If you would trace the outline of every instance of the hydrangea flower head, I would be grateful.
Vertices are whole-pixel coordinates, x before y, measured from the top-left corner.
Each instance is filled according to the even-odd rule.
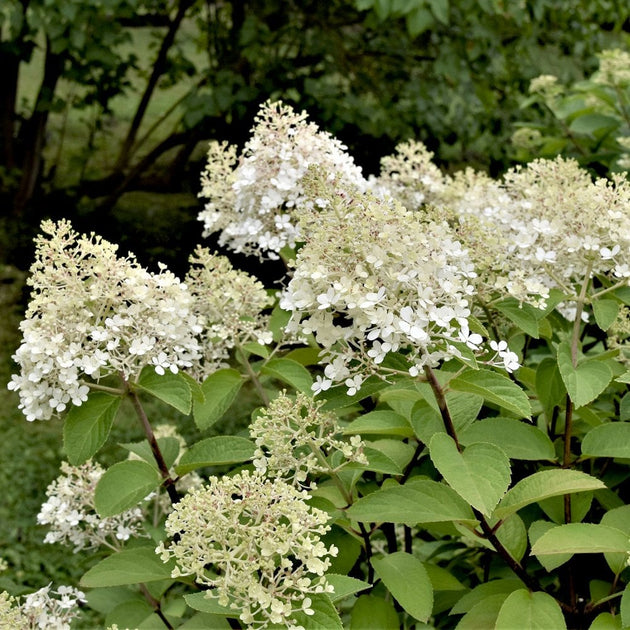
[[[271,343],[273,334],[267,329],[268,317],[261,312],[270,306],[272,301],[261,282],[245,272],[235,269],[226,257],[212,254],[207,249],[199,247],[190,259],[191,267],[186,277],[186,284],[194,299],[196,313],[204,322],[204,328],[201,337],[202,360],[198,362],[193,369],[202,378],[226,364],[230,351],[235,345],[253,341],[263,345]]]
[[[172,576],[193,575],[198,583],[208,586],[206,597],[217,599],[219,604],[233,608],[248,628],[264,628],[271,624],[280,624],[284,627],[297,627],[292,617],[298,610],[312,615],[310,594],[332,591],[323,576],[330,563],[329,557],[337,552],[335,547],[326,548],[320,538],[328,531],[327,514],[307,505],[308,494],[279,479],[270,480],[257,473],[245,471],[232,476],[211,477],[208,487],[194,490],[177,503],[166,521],[166,531],[174,539],[167,548],[163,543],[156,550],[165,562],[174,557],[177,565]]]
[[[48,500],[42,505],[37,518],[38,523],[48,526],[49,530],[44,540],[45,543],[59,543],[73,545],[75,553],[83,549],[95,548],[104,545],[112,549],[120,548],[123,542],[134,536],[145,535],[141,532],[145,514],[137,507],[109,517],[100,517],[96,511],[94,500],[96,486],[105,471],[100,465],[91,460],[79,466],[73,466],[66,462],[61,463],[61,475],[48,486],[46,493]]]
[[[317,213],[304,213],[302,221],[308,223],[306,244],[299,250],[293,275],[281,299],[281,307],[292,312],[289,329],[305,334],[312,333],[323,348],[324,376],[315,386],[320,391],[333,382],[345,383],[349,391],[356,391],[368,374],[384,374],[389,353],[400,352],[411,374],[426,365],[435,365],[442,360],[461,356],[458,346],[462,329],[468,330],[474,286],[471,282],[476,276],[468,255],[446,223],[426,222],[419,214],[407,210],[394,200],[377,198],[370,194],[357,191],[342,191],[337,189],[328,196],[328,206]],[[314,184],[321,191],[320,181]]]
[[[21,369],[21,374],[13,376],[8,388],[19,391],[21,408],[28,420],[48,419],[56,412],[63,412],[69,404],[80,405],[87,399],[88,383],[118,372],[128,379],[136,378],[145,366],[153,365],[158,373],[190,367],[199,356],[199,344],[196,336],[201,330],[201,323],[193,311],[193,299],[184,284],[164,268],[158,273],[151,273],[140,266],[133,257],[117,257],[116,246],[94,235],[81,235],[75,232],[67,221],[56,223],[45,221],[42,225],[43,234],[36,239],[36,259],[31,269],[31,298],[25,318],[20,326],[24,340],[13,357]]]
[[[259,471],[270,477],[292,477],[291,482],[305,486],[308,475],[330,472],[332,468],[329,458],[335,453],[340,453],[344,464],[351,461],[367,465],[367,460],[363,452],[363,444],[359,436],[353,436],[349,442],[339,438],[341,430],[333,413],[321,411],[321,404],[303,393],[298,393],[295,399],[291,399],[283,391],[268,407],[260,412],[250,426],[250,434],[257,447],[254,458],[254,464]]]
[[[219,243],[235,251],[277,259],[281,249],[286,246],[294,247],[299,236],[298,215],[304,206],[313,206],[314,201],[304,194],[303,180],[311,165],[320,165],[355,186],[367,186],[361,171],[346,152],[346,147],[328,133],[320,130],[315,123],[307,122],[306,112],[297,113],[291,107],[280,102],[266,102],[259,110],[251,136],[239,158],[235,148],[224,144],[213,143],[209,149],[207,168],[203,175],[201,196],[210,200],[198,217],[204,224],[204,235],[220,231]]]

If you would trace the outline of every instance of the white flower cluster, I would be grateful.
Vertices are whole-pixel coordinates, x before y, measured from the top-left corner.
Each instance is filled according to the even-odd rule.
[[[321,404],[303,393],[298,393],[294,400],[283,392],[257,415],[249,428],[250,435],[255,442],[257,447],[254,457],[254,464],[257,470],[269,477],[289,477],[289,482],[307,487],[306,479],[309,475],[337,471],[349,462],[364,464],[368,463],[363,451],[363,443],[360,436],[352,436],[349,442],[339,439],[340,430],[335,414],[320,410]],[[341,455],[341,462],[332,463],[335,454]]]
[[[99,464],[89,461],[80,466],[72,466],[66,462],[61,463],[61,475],[48,486],[46,493],[48,499],[42,506],[37,518],[38,523],[49,527],[49,531],[44,539],[45,543],[73,544],[75,553],[80,550],[94,548],[104,545],[115,550],[121,548],[121,543],[133,536],[143,535],[142,526],[144,515],[141,509],[136,507],[114,516],[101,517],[97,514],[94,504],[94,496],[96,485],[105,471]]]
[[[304,215],[303,221],[309,221],[306,244],[298,252],[294,274],[280,301],[281,308],[293,312],[288,328],[306,334],[312,333],[324,350],[325,372],[314,385],[315,392],[329,388],[333,382],[345,382],[349,394],[357,392],[367,374],[387,374],[387,356],[397,351],[405,369],[415,376],[426,365],[435,366],[442,360],[462,356],[461,351],[483,352],[480,335],[470,333],[469,322],[476,274],[466,251],[456,239],[447,224],[427,222],[417,213],[406,211],[399,203],[352,191],[330,194],[326,208],[316,215]]]
[[[227,257],[211,254],[209,250],[199,247],[190,259],[191,267],[185,279],[186,284],[195,301],[195,312],[205,323],[201,339],[201,347],[202,359],[193,370],[202,378],[226,364],[230,351],[235,345],[254,341],[264,345],[272,342],[272,334],[267,328],[269,318],[260,312],[272,305],[273,300],[268,296],[263,284],[245,272],[234,269]]]
[[[0,592],[0,628],[8,630],[70,630],[72,621],[80,615],[79,604],[86,601],[84,593],[77,589],[67,586],[61,586],[54,590],[49,585],[24,597],[24,601],[20,603],[18,599],[11,597],[5,592]]]
[[[14,357],[22,372],[12,377],[9,388],[20,392],[20,406],[29,421],[49,419],[54,413],[64,411],[69,404],[80,405],[87,399],[89,389],[87,383],[112,373],[122,373],[127,379],[137,377],[144,366],[153,365],[158,373],[190,367],[200,354],[197,336],[202,331],[200,319],[193,313],[193,298],[182,283],[171,273],[163,269],[155,275],[144,269],[132,258],[116,257],[116,246],[93,235],[87,236],[76,233],[66,221],[55,223],[47,221],[41,225],[45,235],[37,239],[36,260],[32,267],[29,283],[32,287],[31,301],[21,327],[23,340]]]
[[[235,251],[277,259],[281,249],[287,245],[293,247],[300,238],[297,220],[304,207],[312,207],[316,202],[304,193],[303,180],[311,165],[319,165],[353,186],[364,187],[368,184],[342,144],[328,133],[320,130],[314,123],[306,122],[306,113],[296,113],[288,104],[266,102],[259,110],[251,136],[239,159],[234,147],[213,143],[209,150],[207,168],[202,177],[202,197],[210,200],[198,217],[204,224],[204,235],[220,231],[219,243]]]
[[[320,539],[328,530],[326,513],[307,505],[308,494],[279,479],[270,480],[259,474],[244,471],[233,476],[211,477],[207,488],[194,490],[175,505],[166,522],[166,531],[173,539],[168,548],[162,542],[156,550],[164,562],[174,557],[177,564],[172,576],[193,575],[200,584],[210,587],[205,596],[217,599],[220,605],[229,606],[248,628],[266,628],[270,623],[298,629],[293,616],[298,611],[313,615],[309,594],[333,591],[323,576],[330,564],[329,556],[338,553],[333,546],[327,548]]]
[[[400,199],[407,208],[427,217],[447,218],[458,239],[468,250],[478,276],[474,283],[478,294],[486,302],[503,295],[543,308],[551,289],[560,289],[569,301],[576,298],[580,286],[587,275],[606,275],[615,283],[630,278],[630,184],[622,177],[595,180],[572,159],[536,160],[523,167],[514,168],[499,180],[468,170],[451,177],[444,175],[440,184],[435,170],[427,163],[427,153],[410,151],[404,145],[400,152],[406,156],[402,177],[379,179],[379,190]],[[428,176],[431,205],[425,204],[422,184]],[[562,313],[571,310],[560,307]]]

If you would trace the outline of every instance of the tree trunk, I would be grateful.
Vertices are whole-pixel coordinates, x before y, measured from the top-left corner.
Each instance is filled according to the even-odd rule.
[[[167,54],[173,43],[177,32],[187,11],[193,4],[195,0],[180,0],[176,15],[169,24],[168,30],[163,40],[151,74],[122,147],[115,168],[115,172],[122,171],[126,168],[131,156],[131,151],[151,98],[159,79],[165,71],[167,66]]]
[[[43,151],[45,143],[46,130],[49,114],[57,83],[63,71],[64,59],[61,55],[51,52],[48,40],[47,43],[43,78],[31,117],[23,123],[18,140],[22,153],[22,157],[20,165],[22,172],[20,183],[14,202],[13,215],[22,216],[32,197],[43,167]]]

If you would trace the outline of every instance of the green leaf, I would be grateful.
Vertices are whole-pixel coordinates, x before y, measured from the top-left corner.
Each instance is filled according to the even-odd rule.
[[[581,471],[566,469],[555,469],[536,472],[520,481],[506,493],[492,515],[496,518],[503,518],[519,510],[523,507],[549,497],[591,490],[603,489],[607,486],[603,482]]]
[[[476,522],[470,506],[452,489],[447,485],[430,480],[408,480],[404,485],[388,487],[372,493],[356,501],[345,513],[352,519],[363,522],[389,522],[410,524],[453,521]]]
[[[158,555],[156,555],[154,546],[149,547],[138,547],[121,551],[106,557],[84,574],[80,581],[80,585],[87,588],[104,587],[144,583],[170,579],[172,571],[175,567],[175,560],[163,563]]]
[[[253,442],[245,438],[234,436],[218,436],[205,439],[191,446],[182,456],[175,470],[180,475],[202,467],[219,466],[244,462],[252,459],[256,448]]]
[[[497,579],[484,583],[480,584],[467,593],[463,595],[450,612],[450,614],[460,614],[467,613],[474,606],[486,598],[490,596],[502,594],[506,597],[511,593],[523,587],[523,583],[519,580],[515,578],[507,578],[503,579]]]
[[[189,386],[185,378],[178,374],[167,372],[163,375],[157,374],[152,366],[148,366],[142,372],[138,381],[138,388],[148,393],[184,414],[190,413],[192,402],[192,394]]]
[[[325,594],[310,594],[311,603],[310,607],[314,614],[309,615],[300,610],[292,615],[292,619],[296,622],[298,626],[302,626],[306,630],[343,630],[343,626],[339,615],[330,598]]]
[[[588,630],[623,630],[621,617],[618,615],[614,616],[610,613],[604,612],[598,615],[593,621]]]
[[[401,415],[389,410],[375,410],[359,417],[348,425],[344,430],[344,434],[349,435],[359,434],[364,435],[395,435],[403,437],[413,437],[414,433],[408,420]]]
[[[113,516],[134,507],[150,493],[160,486],[162,479],[155,467],[142,460],[127,460],[113,465],[105,472],[98,482],[95,491],[94,500],[96,510],[101,517]]]
[[[435,22],[433,15],[425,6],[418,6],[416,9],[407,14],[406,19],[407,32],[413,37],[417,36],[428,30]]]
[[[553,444],[547,435],[535,426],[526,423],[513,418],[491,417],[475,423],[458,435],[461,444],[468,445],[474,442],[484,442],[496,445],[511,459],[532,460],[556,460],[556,453]]]
[[[496,621],[495,630],[512,630],[516,627],[520,630],[554,630],[567,629],[561,609],[553,597],[540,591],[532,592],[525,589],[520,589],[508,595],[500,610]]]
[[[623,422],[612,422],[597,426],[590,430],[584,437],[581,447],[583,457],[592,457],[630,458],[630,424]]]
[[[347,395],[347,388],[343,386],[334,387],[324,392],[318,398],[326,401],[322,407],[322,410],[331,410],[338,409],[350,406],[375,394],[390,386],[389,384],[375,376],[371,376],[366,379],[357,393],[351,396]]]
[[[333,603],[338,602],[358,592],[372,587],[372,585],[367,582],[345,575],[327,573],[326,578],[327,582],[334,587],[334,593],[328,595]]]
[[[305,347],[303,348],[297,348],[287,353],[284,358],[292,360],[297,362],[304,366],[315,365],[319,362],[320,348]]]
[[[620,613],[622,622],[622,626],[625,628],[630,626],[630,583],[625,588],[622,595],[620,605]]]
[[[598,113],[587,113],[576,118],[570,123],[569,130],[574,133],[589,135],[597,133],[603,133],[619,126],[620,122],[617,118]]]
[[[593,311],[596,323],[602,330],[606,331],[613,324],[617,317],[619,310],[619,304],[616,300],[610,299],[600,299],[594,301],[592,305],[593,307]]]
[[[380,473],[397,476],[403,474],[403,470],[391,457],[379,450],[366,445],[363,450],[364,454],[368,461],[368,465],[358,464],[351,466]]]
[[[208,597],[209,591],[190,594],[185,594],[184,598],[188,606],[194,610],[226,617],[238,617],[238,612],[228,606],[221,606],[218,602],[218,598]]]
[[[601,520],[601,524],[606,526],[615,528],[623,532],[630,540],[630,505],[623,505],[619,507],[611,509],[604,514]],[[604,556],[608,565],[615,575],[619,575],[627,566],[628,555],[625,553],[617,553],[605,552]]]
[[[449,382],[450,389],[476,394],[483,397],[487,401],[495,404],[522,417],[528,418],[532,415],[529,401],[525,392],[508,378],[494,371],[479,369],[481,370],[467,370]]]
[[[449,0],[428,0],[429,5],[433,13],[438,20],[443,24],[449,24]]]
[[[521,330],[531,337],[535,338],[539,338],[539,326],[538,321],[543,316],[543,312],[528,304],[519,305],[519,302],[513,298],[508,298],[496,304],[495,307],[498,310],[517,326]]]
[[[392,603],[373,595],[360,595],[352,609],[350,623],[350,630],[382,629],[399,628],[400,625],[396,611]]]
[[[456,627],[456,630],[467,630],[494,629],[497,617],[503,604],[510,593],[499,593],[492,594],[479,601],[465,614]]]
[[[553,358],[544,358],[536,369],[535,387],[538,397],[548,417],[554,407],[563,405],[565,401],[566,391],[557,363]]]
[[[372,563],[374,569],[392,595],[405,611],[415,618],[421,621],[427,621],[431,615],[433,606],[433,588],[428,575],[421,561],[410,554],[401,551],[381,557],[373,558]]]
[[[559,525],[551,529],[544,534],[533,544],[531,552],[534,555],[541,555],[571,553],[600,553],[605,552],[630,553],[630,540],[627,534],[618,529],[604,525],[589,523],[568,523],[570,524]]]
[[[627,392],[622,398],[619,404],[619,421],[624,422],[630,420],[630,392]]]
[[[518,514],[512,514],[499,523],[497,519],[489,519],[489,525],[492,527],[497,526],[496,533],[498,539],[511,556],[520,562],[528,548],[527,530],[522,520]],[[480,537],[467,526],[459,523],[454,523],[455,527],[472,546],[482,546],[493,551],[495,550],[491,542],[486,539]]]
[[[219,420],[225,413],[236,398],[241,388],[243,381],[239,371],[226,367],[211,374],[204,380],[201,387],[204,395],[204,401],[195,400],[193,404],[193,416],[195,423],[200,430],[206,430]]]
[[[573,553],[562,553],[560,554],[552,554],[539,556],[538,560],[543,567],[550,573],[567,562],[573,557]],[[535,521],[530,525],[529,534],[530,543],[532,546],[546,533],[559,525],[546,521]]]
[[[120,404],[121,398],[100,392],[93,392],[81,406],[72,406],[64,422],[63,433],[64,447],[70,463],[76,466],[81,465],[95,454],[103,445],[108,437]]]
[[[453,439],[445,433],[437,433],[432,438],[429,447],[431,459],[448,484],[467,502],[488,517],[507,490],[511,477],[511,472],[509,460],[503,451],[495,445],[481,442],[472,444],[460,453]]]
[[[176,438],[171,437],[157,438],[158,446],[162,454],[166,467],[170,469],[179,454],[180,444]],[[158,470],[157,464],[150,446],[147,440],[133,443],[121,443],[120,446],[135,454]]]
[[[154,610],[145,600],[131,600],[118,605],[112,610],[108,614],[105,619],[105,626],[110,627],[115,624],[120,624],[125,628],[138,628],[141,623],[153,614]]]
[[[571,357],[571,349],[567,341],[558,345],[557,358],[559,370],[568,393],[575,406],[580,407],[589,403],[605,390],[613,377],[612,371],[606,363],[593,359],[584,361],[574,368]]]
[[[243,350],[249,353],[265,359],[270,356],[270,352],[267,347],[256,342],[252,341],[246,343],[241,346]]]
[[[261,372],[278,379],[290,385],[295,389],[311,395],[313,381],[310,372],[302,365],[296,361],[289,359],[283,358],[281,359],[273,359],[267,362],[263,367]]]

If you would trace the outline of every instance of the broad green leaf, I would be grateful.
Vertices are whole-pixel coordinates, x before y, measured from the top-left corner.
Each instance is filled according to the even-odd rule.
[[[502,594],[506,597],[513,591],[523,588],[523,583],[519,580],[515,578],[506,578],[504,579],[497,579],[480,584],[464,595],[451,610],[450,614],[460,614],[467,613],[474,606],[489,596]]]
[[[87,603],[90,608],[105,615],[120,604],[133,600],[138,601],[145,601],[141,594],[133,591],[125,586],[112,586],[114,587],[92,588],[86,595]]]
[[[487,516],[489,516],[509,486],[511,475],[509,460],[503,451],[495,445],[481,442],[472,444],[460,453],[453,439],[445,433],[437,433],[432,438],[429,447],[431,459],[448,484],[467,502]]]
[[[372,585],[367,582],[345,575],[327,573],[326,578],[327,582],[334,587],[334,593],[328,594],[332,602],[334,603],[342,600],[349,596],[361,591],[372,587]]]
[[[347,388],[343,386],[334,387],[322,393],[318,398],[326,401],[322,407],[323,410],[330,410],[339,409],[353,405],[358,402],[376,394],[390,385],[376,376],[371,376],[366,379],[357,393],[351,396],[347,395]]]
[[[139,379],[138,384],[139,389],[143,390],[184,414],[190,413],[192,402],[192,395],[191,390],[185,378],[181,375],[167,372],[163,375],[157,374],[152,366],[148,366],[142,372]]]
[[[497,617],[502,606],[510,593],[498,593],[490,595],[478,602],[465,614],[456,627],[456,630],[467,630],[494,629]]]
[[[311,601],[310,609],[315,612],[312,614],[307,614],[301,610],[293,614],[292,617],[298,625],[302,627],[306,630],[343,630],[343,626],[339,615],[330,598],[325,594],[312,594],[308,596]]]
[[[364,452],[369,451],[373,454],[374,451],[377,451],[394,463],[397,468],[402,471],[411,460],[414,454],[415,450],[414,446],[400,440],[392,439],[381,439],[366,443],[364,448]],[[367,459],[371,462],[369,453]]]
[[[155,552],[155,547],[138,547],[121,551],[106,557],[84,574],[80,581],[80,585],[87,588],[104,587],[144,583],[170,579],[172,570],[176,567],[173,559],[164,564]]]
[[[407,30],[412,37],[416,37],[430,28],[434,24],[435,20],[432,13],[424,6],[418,6],[416,9],[407,14],[406,21]]]
[[[170,469],[179,454],[180,445],[178,439],[171,437],[157,438],[158,446],[161,452],[166,465]],[[140,442],[130,443],[121,443],[120,446],[133,453],[157,469],[157,464],[150,446],[146,439]]]
[[[103,445],[107,439],[120,404],[121,398],[100,392],[93,392],[81,406],[72,406],[64,422],[63,433],[64,446],[69,462],[73,465],[77,466],[82,464],[94,455]]]
[[[270,356],[270,352],[267,347],[256,342],[252,341],[253,342],[247,342],[240,347],[245,351],[249,353],[265,359]]]
[[[372,448],[367,445],[365,445],[363,451],[368,461],[367,465],[352,464],[352,467],[360,468],[371,471],[395,476],[402,475],[404,471],[390,456],[377,449]]]
[[[581,134],[590,134],[603,133],[619,126],[620,122],[618,118],[599,113],[588,113],[579,116],[572,121],[569,127],[571,132]]]
[[[540,402],[548,416],[554,407],[563,405],[565,401],[566,391],[557,363],[554,359],[548,357],[542,360],[536,370],[535,388]]]
[[[543,567],[550,573],[567,562],[573,557],[573,553],[561,553],[559,554],[551,554],[538,556],[538,560]],[[532,546],[545,534],[552,529],[559,526],[557,524],[546,521],[539,521],[532,522],[529,529],[529,539]]]
[[[287,353],[284,358],[292,360],[297,362],[304,366],[316,365],[319,361],[320,349],[311,347],[305,347],[303,348],[297,348]]]
[[[348,425],[344,430],[344,434],[349,435],[359,434],[364,435],[397,435],[403,437],[413,437],[414,433],[408,420],[400,414],[390,410],[376,410],[360,416]]]
[[[622,622],[622,618],[618,615],[613,616],[610,612],[602,612],[593,621],[593,623],[589,626],[589,630],[623,630]]]
[[[120,625],[125,628],[138,628],[140,624],[154,613],[154,609],[144,600],[132,600],[120,604],[110,611],[105,618],[105,626],[110,627],[115,624]]]
[[[542,555],[566,553],[583,553],[622,552],[628,554],[630,550],[630,540],[627,534],[618,529],[604,525],[589,523],[570,523],[552,528],[540,537],[534,544],[531,551],[533,555]]]
[[[225,368],[210,374],[201,385],[204,396],[204,401],[193,401],[193,416],[195,423],[200,430],[206,430],[219,420],[225,413],[236,398],[244,380],[238,371],[230,368]]]
[[[245,462],[252,459],[256,448],[253,442],[245,438],[234,436],[218,436],[205,439],[193,445],[184,453],[175,469],[177,474],[181,475],[201,467],[218,466]]]
[[[622,626],[625,628],[630,627],[630,583],[625,588],[622,595],[620,605],[620,613],[622,622]]]
[[[392,595],[405,611],[415,618],[421,621],[427,621],[431,614],[433,606],[433,588],[429,577],[421,561],[410,554],[401,551],[372,559],[372,564],[376,573]]]
[[[310,372],[302,365],[296,361],[289,359],[284,358],[280,359],[273,359],[267,362],[263,367],[261,371],[262,373],[278,379],[292,386],[296,390],[304,392],[308,394],[312,394],[312,388],[313,381]]]
[[[569,522],[573,523],[582,521],[590,509],[592,503],[593,491],[581,492],[572,494],[571,499],[571,518]],[[553,496],[538,502],[539,506],[552,521],[558,524],[565,524],[564,503],[564,496]]]
[[[429,480],[408,480],[404,485],[388,487],[370,494],[356,501],[346,512],[349,518],[363,522],[389,522],[410,524],[453,521],[476,522],[470,506],[452,489],[448,485]]]
[[[458,436],[461,444],[466,445],[476,442],[484,442],[493,444],[500,448],[510,459],[533,460],[556,460],[556,454],[553,444],[547,435],[535,426],[512,418],[492,417],[474,423]]]
[[[613,324],[617,317],[619,310],[619,303],[613,299],[601,299],[593,301],[592,307],[593,305],[593,311],[596,323],[602,330],[606,331]]]
[[[478,370],[467,370],[457,377],[449,381],[449,386],[454,390],[476,394],[483,397],[487,401],[514,413],[520,417],[530,418],[531,414],[531,409],[529,401],[524,391],[507,377],[493,371],[482,369]]]
[[[361,553],[362,545],[358,539],[339,527],[333,525],[331,529],[322,539],[327,548],[332,544],[338,549],[337,557],[331,558],[331,564],[329,571],[333,574],[340,574],[345,575],[349,573],[354,566]]]
[[[449,0],[428,0],[428,3],[433,13],[438,20],[443,24],[448,24],[449,20]]]
[[[532,592],[525,589],[520,589],[508,595],[500,610],[496,621],[495,630],[513,630],[517,628],[521,630],[557,630],[566,629],[566,624],[560,607],[553,597],[540,591]]]
[[[594,457],[630,458],[630,424],[623,422],[612,422],[597,426],[590,430],[584,437],[581,447],[583,456]]]
[[[205,629],[220,630],[230,630],[231,628],[229,621],[225,618],[206,613],[197,613],[186,621],[181,625],[177,626],[178,630],[200,630],[201,628]]]
[[[613,377],[612,371],[606,363],[593,359],[578,363],[577,367],[573,366],[570,346],[566,341],[558,345],[557,358],[559,370],[568,393],[575,406],[580,407],[587,404],[599,396],[607,387]]]
[[[622,398],[619,404],[619,421],[624,422],[630,420],[630,392],[627,392]]]
[[[544,313],[526,303],[520,304],[515,298],[508,298],[494,305],[497,310],[498,310],[510,320],[525,333],[531,337],[535,338],[539,338],[539,330],[538,321]]]
[[[150,493],[160,486],[162,479],[155,467],[142,460],[127,460],[113,465],[104,473],[98,482],[95,490],[94,501],[96,510],[101,517],[113,516],[134,507]]]
[[[350,626],[350,630],[358,630],[399,628],[399,622],[397,613],[392,603],[374,595],[360,595],[351,611]]]
[[[615,381],[621,383],[626,383],[626,384],[630,383],[630,369],[623,374],[616,378]]]
[[[185,594],[184,597],[187,605],[194,610],[225,617],[238,617],[238,612],[228,606],[221,606],[216,597],[210,597],[210,591],[208,591],[190,594]]]
[[[549,497],[591,490],[602,489],[606,487],[603,482],[581,471],[566,469],[551,469],[537,472],[521,480],[507,492],[495,510],[493,516],[497,518],[504,518],[525,506]]]
[[[625,505],[611,509],[604,514],[601,520],[601,524],[609,527],[613,527],[623,532],[630,538],[630,505]],[[607,563],[613,572],[617,575],[627,567],[628,554],[624,553],[616,553],[606,552],[604,555]]]

